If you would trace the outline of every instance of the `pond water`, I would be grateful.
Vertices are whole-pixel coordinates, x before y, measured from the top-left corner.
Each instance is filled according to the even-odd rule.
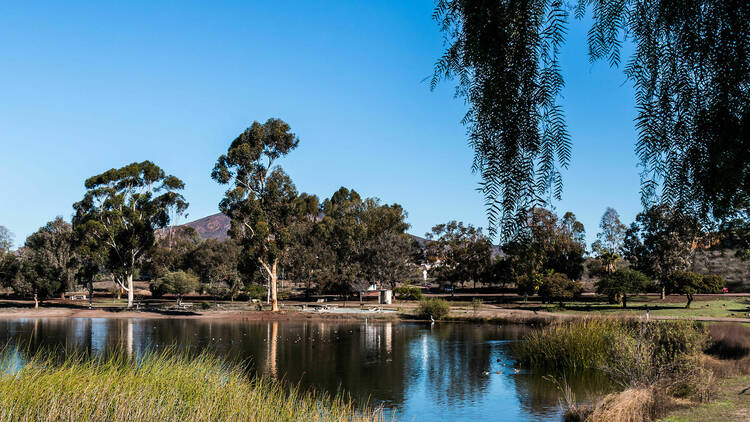
[[[560,420],[559,392],[542,374],[513,370],[514,359],[510,346],[531,328],[523,326],[507,326],[446,323],[429,324],[397,322],[339,321],[306,320],[302,321],[248,321],[181,319],[146,319],[35,318],[0,320],[0,342],[34,350],[45,345],[67,350],[84,350],[103,353],[119,348],[135,358],[150,350],[171,346],[193,350],[209,350],[229,360],[251,362],[252,371],[333,393],[346,392],[355,399],[383,406],[400,421],[483,421],[487,420],[520,421]],[[607,387],[602,378],[589,376],[567,378],[578,399]]]

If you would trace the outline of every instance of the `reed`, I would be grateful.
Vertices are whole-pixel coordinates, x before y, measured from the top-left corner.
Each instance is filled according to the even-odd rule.
[[[248,379],[242,366],[226,364],[207,354],[189,357],[169,351],[149,354],[135,362],[122,356],[94,359],[81,355],[71,355],[61,361],[49,353],[38,353],[18,366],[18,354],[6,349],[0,356],[0,421],[76,420],[99,421],[292,421],[383,421],[382,411],[365,406],[356,406],[352,401],[340,396],[330,396],[287,386],[277,381],[261,378]]]

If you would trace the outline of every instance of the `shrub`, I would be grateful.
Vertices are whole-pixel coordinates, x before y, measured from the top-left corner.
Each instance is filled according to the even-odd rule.
[[[178,304],[180,303],[183,296],[188,293],[198,290],[200,286],[198,279],[194,274],[182,271],[176,271],[174,272],[170,272],[163,276],[150,282],[150,290],[155,294],[172,293],[176,295]]]
[[[703,275],[688,271],[673,271],[667,278],[665,287],[668,293],[672,293],[685,294],[687,298],[686,308],[689,308],[695,294],[702,293],[720,293],[724,285],[724,279],[719,276],[713,275]]]
[[[473,311],[475,314],[480,310],[483,303],[482,299],[477,298],[473,298],[472,301],[472,307]]]
[[[257,284],[251,284],[246,286],[244,290],[250,299],[262,300],[266,297],[267,293],[267,287]]]
[[[407,285],[405,286],[396,287],[393,291],[396,298],[400,300],[423,300],[423,295],[421,289],[417,287]]]
[[[627,299],[629,295],[640,293],[646,291],[651,283],[649,279],[641,272],[628,268],[621,268],[612,273],[607,273],[596,283],[597,293],[606,295],[611,303],[618,303],[622,302],[623,308],[627,308]]]
[[[566,274],[551,272],[542,277],[541,282],[538,289],[538,293],[543,302],[549,302],[558,301],[562,307],[563,300],[568,300],[578,295],[582,290],[581,283],[570,280]]]
[[[418,316],[428,320],[431,317],[437,320],[444,318],[450,311],[450,305],[444,299],[435,298],[429,299],[421,300],[417,311]]]

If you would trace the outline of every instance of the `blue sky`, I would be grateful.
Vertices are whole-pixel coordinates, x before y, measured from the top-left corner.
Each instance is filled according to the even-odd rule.
[[[479,178],[471,173],[472,155],[460,120],[466,110],[463,101],[453,98],[453,84],[445,83],[432,93],[426,80],[442,50],[442,37],[431,17],[433,3],[427,0],[402,2],[283,2],[279,1],[227,2],[7,2],[0,6],[0,192],[0,223],[15,233],[17,247],[37,228],[58,215],[71,218],[72,204],[83,196],[83,180],[106,169],[148,159],[185,181],[190,215],[180,223],[215,213],[224,189],[209,178],[212,166],[234,137],[254,121],[276,116],[288,122],[301,140],[300,146],[281,162],[300,190],[328,197],[340,186],[352,187],[363,195],[402,204],[409,213],[410,232],[422,236],[432,225],[455,219],[486,227],[483,199],[475,189]],[[605,63],[590,64],[586,55],[586,24],[573,21],[562,58],[566,83],[563,100],[574,145],[571,167],[565,173],[564,199],[554,204],[559,212],[572,210],[586,226],[589,242],[595,238],[601,216],[607,206],[616,208],[628,224],[640,209],[638,171],[634,154],[633,95],[620,70],[610,70]]]

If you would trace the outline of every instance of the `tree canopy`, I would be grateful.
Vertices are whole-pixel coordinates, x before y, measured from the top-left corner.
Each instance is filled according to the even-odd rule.
[[[113,275],[115,279],[128,294],[128,308],[133,306],[133,278],[137,262],[154,246],[156,230],[167,226],[170,220],[170,213],[182,214],[186,209],[188,204],[179,192],[184,188],[184,183],[175,176],[165,174],[163,170],[149,160],[138,163],[133,163],[118,169],[112,169],[90,178],[85,181],[86,192],[82,200],[74,204],[75,214],[73,221],[74,226],[89,234],[98,247],[106,250],[106,267]]]
[[[426,237],[430,241],[427,245],[427,257],[431,265],[430,272],[439,279],[454,284],[468,281],[473,283],[475,287],[480,278],[487,273],[491,263],[493,245],[487,237],[483,234],[481,229],[470,224],[466,225],[462,222],[453,221],[434,226],[430,232],[426,233]]]
[[[298,192],[290,177],[279,167],[274,167],[274,162],[298,146],[299,140],[288,124],[279,119],[270,119],[263,123],[255,122],[231,143],[226,154],[220,156],[211,174],[213,179],[223,185],[230,185],[219,205],[221,211],[231,219],[230,236],[242,245],[244,253],[253,260],[242,268],[250,273],[261,267],[268,277],[273,310],[278,312],[277,284],[279,264],[284,252],[290,246],[290,228],[300,217],[297,201]]]
[[[637,114],[635,122],[638,137],[634,147],[641,166],[641,193],[644,204],[658,202],[693,211],[704,217],[726,218],[748,207],[750,189],[750,6],[747,2],[706,0],[691,2],[612,0],[599,1],[579,0],[573,5],[575,18],[581,20],[590,12],[593,20],[587,36],[590,61],[605,61],[614,67],[622,66],[627,79],[633,84]],[[456,95],[464,98],[469,106],[464,122],[475,153],[473,170],[482,176],[481,190],[485,196],[491,233],[499,228],[504,237],[513,237],[523,225],[528,208],[548,205],[552,198],[560,198],[562,190],[561,170],[570,164],[571,142],[559,96],[564,85],[559,54],[570,23],[569,5],[561,0],[530,1],[437,0],[433,16],[445,37],[446,50],[435,66],[432,88],[442,79],[456,78]],[[625,43],[634,45],[630,57],[623,57]]]

